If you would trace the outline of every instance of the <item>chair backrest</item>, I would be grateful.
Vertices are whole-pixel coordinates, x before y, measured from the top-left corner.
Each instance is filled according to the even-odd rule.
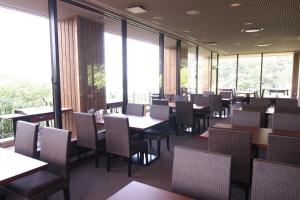
[[[279,113],[291,113],[300,114],[300,107],[290,106],[275,106],[274,112]]]
[[[232,92],[230,91],[220,91],[220,93],[219,93],[222,97],[223,98],[228,98],[228,99],[232,98]]]
[[[242,110],[249,111],[256,111],[260,112],[265,113],[265,112],[267,108],[265,105],[248,104],[247,104],[243,105],[242,106]]]
[[[203,97],[203,94],[190,94],[190,99],[192,103],[193,101],[194,105],[196,102],[196,98],[201,97]]]
[[[130,138],[129,125],[128,118],[124,117],[107,116],[106,115],[104,119],[105,123],[104,124],[106,132],[106,152],[109,153],[122,156],[129,157],[130,155]]]
[[[169,103],[169,101],[167,100],[152,100],[152,105],[168,105]]]
[[[223,107],[222,106],[222,95],[209,95],[209,106],[212,111],[221,111]]]
[[[95,116],[92,114],[76,112],[74,112],[74,120],[76,128],[77,134],[77,145],[80,146],[92,149],[96,149],[97,137],[97,130],[95,122]]]
[[[252,189],[251,190],[251,200],[263,200],[261,199],[268,200],[300,200],[300,165],[293,165],[271,161],[255,159],[253,163]]]
[[[297,107],[298,103],[297,99],[276,99],[276,106],[292,106]]]
[[[70,148],[71,136],[71,132],[67,130],[52,128],[46,127],[42,127],[40,128],[41,138],[41,142],[40,159],[43,161],[48,163],[48,167],[47,170],[63,177],[68,181],[69,179],[69,162]]]
[[[269,100],[264,98],[252,98],[250,102],[250,105],[257,106],[265,106],[267,108],[269,104]]]
[[[256,111],[235,110],[234,110],[233,111],[232,119],[231,121],[232,125],[243,126],[258,128],[260,128],[261,124],[261,113]]]
[[[208,150],[212,152],[220,153],[230,155],[232,156],[232,176],[231,174],[232,180],[246,183],[250,183],[251,171],[251,143],[252,139],[251,132],[244,131],[231,129],[213,128],[209,128]]]
[[[87,113],[90,114],[94,114],[96,110],[93,108],[91,108],[87,110]]]
[[[210,91],[204,91],[203,94],[204,97],[209,97],[209,95],[214,95],[214,92]]]
[[[181,101],[184,102],[188,102],[188,96],[175,96],[175,102]]]
[[[158,119],[166,120],[170,119],[169,118],[170,109],[169,106],[163,105],[152,105],[150,108],[150,117]]]
[[[203,106],[209,106],[209,98],[208,97],[200,96],[196,96],[195,99],[195,104]]]
[[[193,103],[191,102],[184,102],[178,101],[180,102],[176,102],[176,121],[178,124],[191,125],[193,124]]]
[[[126,114],[128,115],[143,116],[144,116],[144,104],[136,104],[128,103],[126,109]]]
[[[294,137],[275,134],[269,134],[268,139],[268,145],[267,154],[268,160],[271,160],[280,162],[284,162],[292,164],[296,164],[300,165],[300,134],[299,137]]]
[[[173,167],[172,176],[172,191],[192,197],[197,199],[206,200],[214,199],[215,200],[230,200],[230,186],[231,164],[231,156],[225,155],[193,149],[182,147],[176,146],[174,149]]]
[[[15,142],[15,152],[18,153],[31,157],[36,157],[37,155],[37,145],[38,131],[39,125],[32,123],[27,122],[19,120],[20,121],[17,121],[16,129]]]
[[[273,116],[273,121],[272,128],[275,129],[291,131],[300,131],[300,114],[288,113],[277,113],[275,112]]]

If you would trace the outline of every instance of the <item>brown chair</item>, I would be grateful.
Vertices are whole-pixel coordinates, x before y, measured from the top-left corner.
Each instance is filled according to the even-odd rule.
[[[150,147],[152,147],[152,140],[156,140],[157,142],[157,156],[160,157],[160,144],[162,139],[166,138],[167,149],[169,152],[169,134],[170,128],[169,121],[166,121],[166,122],[158,126],[148,129],[144,132],[144,138],[149,140]],[[165,120],[169,120],[169,106],[157,105],[152,105],[150,108],[150,117],[157,119]]]
[[[255,159],[253,163],[252,189],[251,194],[251,200],[300,200],[300,165],[293,165],[289,164],[263,160]]]
[[[189,128],[191,128],[191,134],[193,137],[193,132],[196,124],[198,124],[198,128],[200,129],[200,122],[198,118],[194,117],[193,110],[193,103],[191,102],[184,102],[178,101],[180,102],[176,102],[176,134],[178,134],[178,128],[180,128],[183,130]]]
[[[172,183],[171,187],[172,191],[178,193],[189,196],[196,199],[207,200],[230,200],[230,187],[231,165],[231,156],[225,155],[193,149],[182,147],[176,146],[174,149],[173,167],[172,176]]]
[[[207,108],[199,110],[196,110],[194,114],[197,116],[195,117],[202,118],[203,120],[203,127],[205,130],[206,126],[206,119],[207,121],[207,127],[209,127],[209,122],[211,115],[211,113],[209,107],[209,98],[207,97],[200,96],[196,96],[195,99],[195,104],[198,105],[203,106],[207,106]]]
[[[276,106],[292,106],[297,107],[298,105],[298,100],[296,99],[276,99]]]
[[[259,112],[253,111],[237,110],[233,110],[233,114],[231,123],[233,124],[231,125],[241,126],[252,127],[256,128],[260,128],[261,126],[261,113]]]
[[[69,188],[69,151],[71,135],[70,131],[66,130],[44,127],[40,127],[41,138],[41,142],[40,159],[43,161],[48,163],[48,166],[46,170],[39,171],[33,174],[16,180],[5,185],[7,192],[8,199],[27,199],[29,200],[44,199],[62,189],[64,193],[64,199],[70,199]]]
[[[252,98],[250,102],[250,105],[261,106],[265,106],[267,108],[269,105],[269,100],[264,98]]]
[[[195,105],[196,101],[196,98],[201,97],[203,97],[203,94],[190,94],[191,103],[192,101]]]
[[[168,105],[169,103],[169,101],[167,100],[152,100],[152,105]]]
[[[246,199],[248,199],[249,194],[248,194],[251,181],[251,143],[252,139],[251,132],[244,131],[231,129],[213,128],[209,128],[208,150],[212,152],[220,153],[230,155],[232,156],[232,172],[231,176],[232,178],[232,182],[240,185],[245,188],[246,194]]]
[[[269,134],[268,139],[268,143],[267,156],[268,160],[276,161],[280,162],[284,162],[292,164],[296,164],[300,165],[300,137],[294,137],[275,134]]]
[[[214,95],[214,92],[210,91],[204,91],[203,94],[204,97],[209,97],[210,95]]]
[[[274,108],[274,112],[279,113],[289,113],[300,114],[300,107],[290,106],[275,106]]]
[[[300,131],[300,114],[288,113],[277,113],[275,112],[273,116],[273,120],[272,129],[284,130],[289,131]]]
[[[230,99],[232,98],[232,92],[230,91],[220,91],[219,94],[223,97],[221,98]]]
[[[18,153],[22,154],[29,157],[37,157],[37,143],[38,135],[39,125],[32,123],[27,122],[19,120],[20,121],[17,121],[16,129],[15,142],[15,152]]]
[[[184,102],[188,102],[188,96],[175,96],[175,102],[179,102],[180,101]]]
[[[146,141],[134,139],[130,137],[129,126],[128,118],[122,117],[106,116],[104,119],[105,123],[106,135],[106,141],[107,163],[107,171],[111,170],[110,169],[110,164],[111,154],[116,155],[122,156],[128,159],[128,177],[131,177],[132,156],[138,153],[145,154],[146,160],[146,165],[148,162],[148,145]],[[144,156],[141,156],[141,161]]]
[[[136,104],[128,103],[126,109],[126,114],[128,115],[143,116],[144,116],[144,104]]]
[[[81,154],[82,150],[87,149],[91,149],[94,151],[95,155],[95,166],[98,167],[99,160],[99,152],[103,151],[104,153],[105,149],[105,135],[104,131],[101,131],[97,132],[97,130],[95,120],[95,116],[91,114],[86,113],[74,112],[74,121],[76,126],[77,134],[78,159],[80,160],[81,158]]]
[[[260,122],[261,127],[267,127],[268,121],[267,115],[265,114],[267,107],[265,105],[261,104],[244,104],[246,105],[242,105],[242,110],[247,111],[249,111],[260,112],[261,116],[261,124]]]
[[[209,95],[209,107],[211,111],[211,113],[218,112],[219,114],[220,119],[222,116],[222,111],[224,111],[224,118],[225,116],[225,109],[222,104],[222,96],[220,95]]]

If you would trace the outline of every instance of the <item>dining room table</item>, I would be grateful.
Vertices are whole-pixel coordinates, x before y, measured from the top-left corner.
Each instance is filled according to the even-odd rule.
[[[0,148],[0,186],[29,175],[44,169],[49,165],[45,162],[29,157],[20,154],[8,149]]]
[[[233,129],[252,132],[251,133],[252,137],[252,145],[257,148],[263,149],[267,149],[268,145],[268,138],[269,134],[273,134],[287,136],[296,137],[300,137],[300,132],[296,131],[289,131],[276,129],[266,128],[258,128],[252,127],[240,126],[229,124],[221,123],[217,123],[212,127],[216,128],[231,129]],[[209,138],[209,129],[202,134],[198,137],[202,140],[208,140]]]
[[[210,106],[205,106],[194,104],[193,105],[193,110],[197,111],[205,109],[209,107]],[[169,107],[173,109],[176,109],[176,102],[169,102]]]
[[[127,199],[134,200],[167,200],[165,199],[174,200],[190,200],[193,198],[188,197],[168,191],[164,190],[145,184],[136,181],[132,181],[127,185],[107,199],[110,200],[123,200]]]

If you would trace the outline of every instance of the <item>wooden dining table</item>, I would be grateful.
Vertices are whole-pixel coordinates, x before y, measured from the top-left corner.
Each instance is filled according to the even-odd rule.
[[[240,126],[233,125],[231,124],[218,123],[213,126],[213,127],[218,128],[230,129],[234,129],[238,130],[247,131],[251,132],[252,136],[252,145],[253,145],[258,148],[265,149],[267,149],[268,145],[268,138],[269,134],[281,135],[286,136],[296,137],[300,137],[300,132],[292,131],[281,130],[268,128],[259,128]],[[199,136],[201,140],[208,140],[209,138],[209,129]]]
[[[45,162],[35,159],[16,153],[13,151],[1,148],[0,149],[0,185],[3,185],[25,176],[29,175],[46,168],[48,164]]]
[[[127,200],[125,199],[132,200],[168,200],[166,199],[173,200],[190,200],[193,198],[186,197],[182,195],[167,191],[151,186],[139,182],[133,181],[127,185],[110,197],[109,196],[108,200]]]
[[[210,106],[203,106],[195,104],[193,104],[193,109],[196,110],[200,110],[208,108]],[[169,107],[173,109],[174,108],[176,108],[176,103],[174,102],[169,102]]]

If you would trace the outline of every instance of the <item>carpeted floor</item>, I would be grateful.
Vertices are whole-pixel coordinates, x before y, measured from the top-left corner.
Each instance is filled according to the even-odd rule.
[[[174,146],[178,145],[206,150],[207,150],[207,141],[199,140],[198,136],[192,137],[184,134],[179,136],[172,134],[170,140],[170,151],[166,150],[165,141],[162,141],[161,153],[161,157],[148,166],[142,166],[138,164],[134,164],[132,170],[132,178],[127,178],[127,162],[120,158],[112,158],[111,172],[106,172],[106,165],[105,156],[101,156],[99,168],[95,168],[93,160],[93,156],[88,157],[79,162],[75,162],[72,164],[70,190],[72,200],[99,200],[106,199],[115,193],[130,182],[134,180],[166,190],[170,190],[172,172],[173,152]],[[236,187],[232,187],[231,198],[236,200],[241,199],[245,199],[244,192],[242,189]],[[62,192],[59,192],[49,198],[51,200],[59,200],[64,198]],[[230,118],[225,119],[211,119],[211,125],[217,122],[221,121],[225,123],[230,123]],[[260,157],[264,158],[266,152],[260,152]],[[155,151],[156,147],[155,141],[153,143],[153,147],[152,151]]]

